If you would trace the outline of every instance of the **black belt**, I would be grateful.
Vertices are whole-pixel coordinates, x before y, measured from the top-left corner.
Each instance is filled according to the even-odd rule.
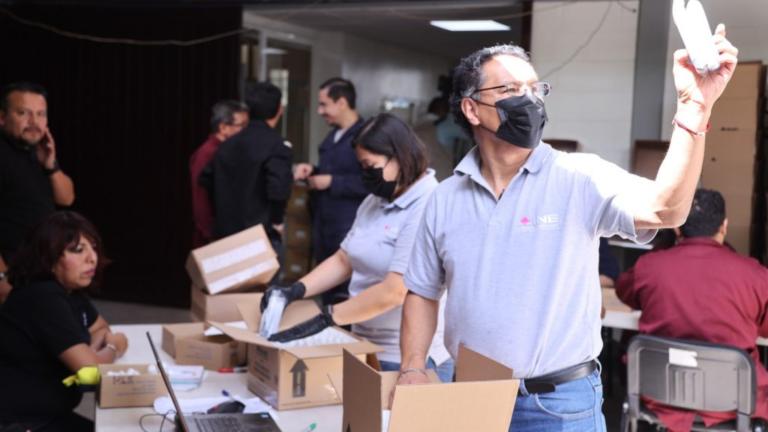
[[[597,369],[597,361],[591,360],[583,363],[538,377],[530,378],[522,380],[526,389],[529,394],[544,393],[554,392],[557,385],[583,378],[587,376]],[[519,390],[517,395],[522,395]]]

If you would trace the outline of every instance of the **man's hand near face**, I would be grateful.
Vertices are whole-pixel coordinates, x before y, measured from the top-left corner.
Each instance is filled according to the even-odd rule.
[[[38,143],[37,150],[37,154],[38,160],[45,169],[52,170],[56,167],[56,149],[55,142],[50,132],[50,130],[46,129],[42,140]]]

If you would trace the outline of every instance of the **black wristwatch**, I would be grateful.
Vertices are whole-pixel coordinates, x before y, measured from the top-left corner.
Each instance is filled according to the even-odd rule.
[[[57,160],[54,160],[53,167],[50,169],[43,167],[44,173],[48,176],[52,175],[57,172],[61,170],[61,169]]]

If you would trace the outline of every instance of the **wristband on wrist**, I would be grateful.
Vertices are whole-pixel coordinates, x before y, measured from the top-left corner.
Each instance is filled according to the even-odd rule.
[[[711,123],[707,123],[706,129],[703,131],[696,131],[684,125],[675,117],[672,121],[672,124],[677,127],[678,127],[694,136],[700,137],[704,137],[711,127]]]
[[[45,167],[44,166],[44,170],[45,174],[49,176],[61,170],[61,169],[57,160],[54,160],[53,167],[49,169]]]

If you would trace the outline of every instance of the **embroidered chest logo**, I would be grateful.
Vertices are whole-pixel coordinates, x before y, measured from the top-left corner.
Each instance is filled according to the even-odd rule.
[[[560,215],[552,213],[554,214],[546,214],[533,217],[527,215],[521,216],[518,220],[517,226],[525,230],[542,229],[559,229],[561,222]]]

